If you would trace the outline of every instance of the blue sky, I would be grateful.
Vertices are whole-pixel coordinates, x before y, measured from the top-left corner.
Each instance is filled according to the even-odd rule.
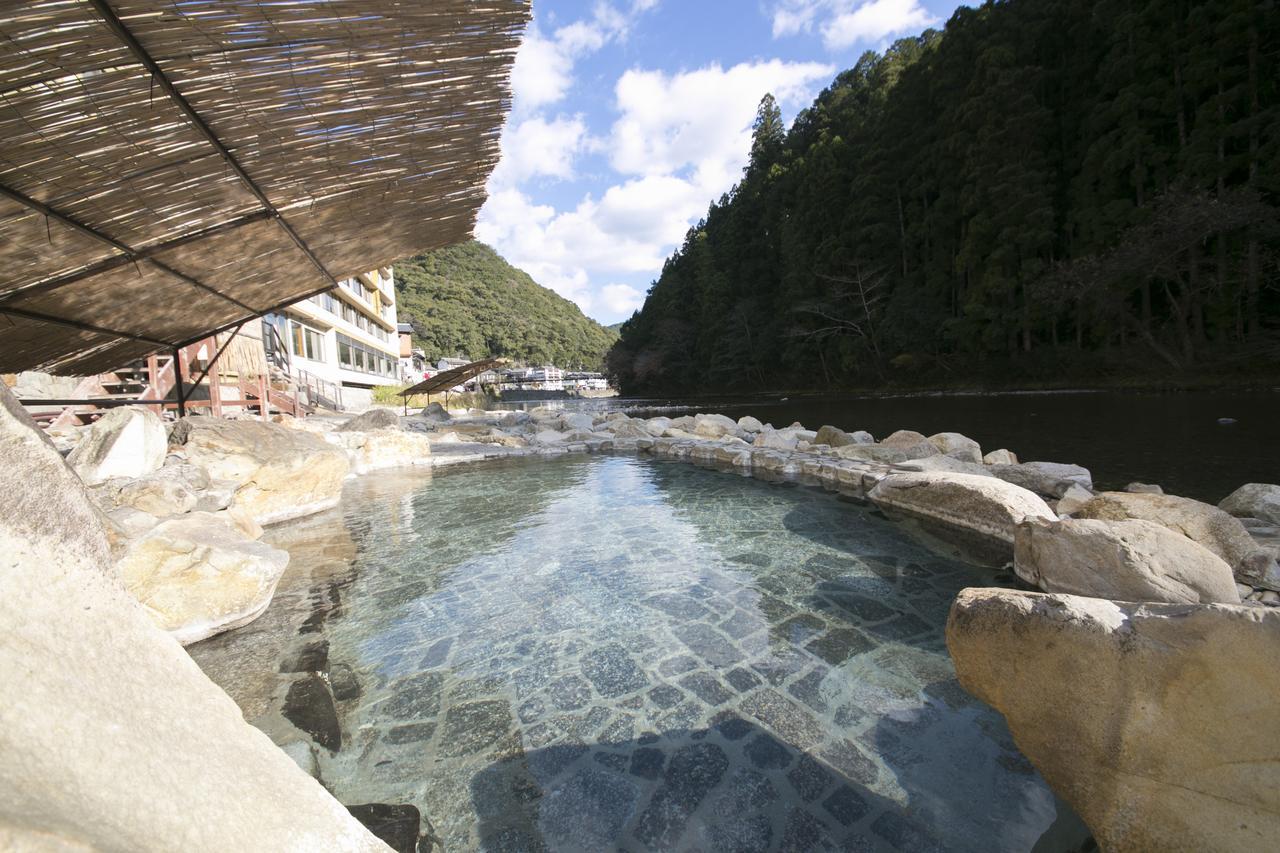
[[[489,183],[489,199],[481,212],[475,235],[538,281],[576,302],[589,316],[607,324],[629,317],[683,235],[739,177],[749,149],[751,123],[761,96],[773,92],[788,122],[842,69],[851,66],[865,49],[881,49],[897,37],[942,24],[959,3],[935,0],[534,0],[534,17],[513,70],[514,105],[504,133],[502,158]]]

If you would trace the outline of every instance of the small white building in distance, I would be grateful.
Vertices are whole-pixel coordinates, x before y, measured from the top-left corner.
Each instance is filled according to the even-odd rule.
[[[281,347],[288,353],[289,370],[312,401],[347,410],[360,410],[372,404],[372,389],[381,385],[399,385],[404,379],[401,363],[401,340],[397,323],[393,274],[390,266],[341,281],[337,289],[301,301],[263,319],[274,332],[265,343],[269,356],[278,354]]]

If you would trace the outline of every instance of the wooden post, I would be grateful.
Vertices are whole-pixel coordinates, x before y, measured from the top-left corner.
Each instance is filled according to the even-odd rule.
[[[264,375],[259,377],[259,398],[262,421],[269,421],[269,388],[267,379]]]
[[[222,417],[222,409],[220,376],[216,360],[208,367],[209,392],[212,412],[215,417]]]
[[[186,409],[184,393],[182,367],[182,357],[180,348],[174,347],[172,353],[174,376],[175,374],[175,388],[177,399],[177,409],[178,417],[182,418],[186,416]]]

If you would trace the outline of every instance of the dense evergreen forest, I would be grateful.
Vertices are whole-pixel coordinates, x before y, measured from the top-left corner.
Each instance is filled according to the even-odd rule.
[[[691,229],[609,355],[609,369],[626,394],[693,390],[1045,384],[1146,378],[1157,383],[1230,376],[1273,380],[1280,376],[1280,19],[1275,0],[1148,1],[1011,0],[958,10],[945,27],[862,56],[786,128],[771,96],[760,104],[749,164],[740,182]]]
[[[564,368],[600,369],[606,352],[618,336],[582,314],[576,305],[537,283],[527,274],[511,266],[489,246],[473,241],[406,259],[394,265],[399,319],[412,325],[415,346],[421,347],[431,361],[456,356],[475,358],[502,356],[527,364],[551,363]]]

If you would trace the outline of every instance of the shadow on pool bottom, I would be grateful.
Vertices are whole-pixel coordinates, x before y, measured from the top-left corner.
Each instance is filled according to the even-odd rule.
[[[478,819],[480,849],[497,852],[633,850],[704,850],[731,853],[762,851],[943,851],[957,849],[945,826],[931,825],[927,817],[870,789],[877,768],[856,752],[834,757],[844,765],[837,767],[779,739],[753,721],[728,713],[708,729],[645,735],[625,742],[550,746],[492,763],[473,777],[469,791]],[[1065,803],[1057,802],[1058,817],[1029,849],[1037,853],[1097,850],[1087,828]],[[920,779],[910,783],[918,797]]]

